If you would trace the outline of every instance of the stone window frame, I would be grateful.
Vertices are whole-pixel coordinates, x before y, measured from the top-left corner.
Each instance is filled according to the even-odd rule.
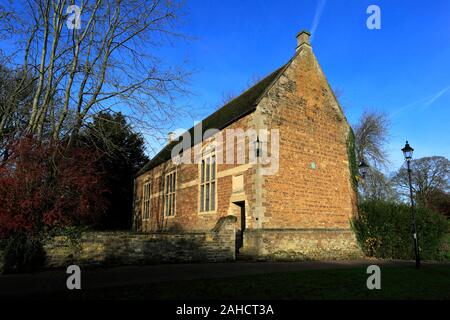
[[[218,205],[217,181],[218,182],[217,172],[216,143],[212,142],[203,147],[202,152],[202,156],[198,164],[198,214],[213,214],[217,213]],[[209,199],[210,199],[208,208],[205,208],[206,204],[206,193],[207,192],[203,193],[204,196],[202,200],[202,193],[203,188],[208,188],[209,192]],[[207,160],[211,161],[214,157],[214,166],[209,165],[209,180],[206,179]],[[211,190],[214,190],[214,199],[211,199]],[[210,189],[212,184],[214,184],[214,189]],[[212,166],[215,169],[212,172]]]
[[[152,185],[151,181],[145,181],[143,185],[143,207],[142,220],[146,221],[150,220],[151,214],[151,189]]]
[[[171,171],[164,175],[164,186],[163,193],[164,205],[163,216],[166,218],[172,218],[176,216],[176,202],[177,180],[177,170],[175,169]],[[168,179],[172,179],[169,177],[173,177],[174,180],[172,184],[172,181],[169,187],[168,183]],[[167,208],[170,203],[170,205],[171,211],[169,215],[168,213],[168,208]]]

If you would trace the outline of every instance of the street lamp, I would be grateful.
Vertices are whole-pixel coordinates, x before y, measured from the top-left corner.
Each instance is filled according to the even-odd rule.
[[[365,160],[362,160],[359,165],[359,172],[362,178],[365,179],[365,176],[368,171],[369,167],[364,161]]]
[[[403,149],[401,149],[404,155],[405,159],[409,162],[412,158],[413,152],[414,150],[409,144],[407,140],[405,146]]]
[[[416,224],[415,206],[414,203],[412,185],[411,173],[410,162],[411,161],[414,149],[409,145],[408,141],[406,141],[405,147],[401,149],[403,153],[407,163],[407,167],[409,186],[410,191],[411,211],[413,222],[413,236],[415,252],[416,266],[417,269],[421,268],[420,267],[420,260],[418,240]]]
[[[255,147],[255,152],[256,158],[257,158],[261,157],[262,151],[262,142],[260,141],[258,135],[257,138],[255,142],[254,141]]]

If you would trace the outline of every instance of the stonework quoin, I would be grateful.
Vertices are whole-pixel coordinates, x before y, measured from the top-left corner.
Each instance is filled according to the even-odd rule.
[[[209,230],[214,227],[221,217],[236,216],[236,247],[239,252],[257,256],[269,256],[275,252],[289,252],[289,256],[303,256],[319,257],[322,251],[325,257],[353,256],[357,249],[350,227],[350,221],[357,213],[357,198],[352,183],[353,179],[348,147],[351,136],[351,129],[340,106],[331,89],[310,45],[308,32],[304,31],[297,36],[297,47],[294,55],[287,63],[176,139],[167,144],[137,175],[135,185],[134,230],[151,233],[168,231],[187,232]],[[164,208],[167,197],[167,174],[171,172],[176,172],[174,215],[164,215]],[[144,204],[150,205],[149,219],[142,219]],[[257,243],[274,243],[279,240],[286,248],[273,245],[257,245]],[[144,192],[144,186],[150,182],[151,192]],[[215,157],[204,157],[213,148]]]

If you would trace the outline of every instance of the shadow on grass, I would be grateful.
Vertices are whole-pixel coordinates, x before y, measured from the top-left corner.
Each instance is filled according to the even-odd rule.
[[[365,267],[319,270],[304,270],[292,272],[260,274],[225,278],[212,279],[172,281],[166,282],[115,286],[101,289],[83,290],[76,292],[66,292],[62,294],[49,294],[45,296],[32,296],[28,298],[75,299],[149,299],[153,300],[238,299],[274,300],[272,299],[304,300],[379,299],[450,299],[450,268],[446,265],[428,265],[419,270],[409,266],[393,267],[381,267],[382,272],[381,279],[382,286],[381,290],[368,290],[366,286],[367,275]]]

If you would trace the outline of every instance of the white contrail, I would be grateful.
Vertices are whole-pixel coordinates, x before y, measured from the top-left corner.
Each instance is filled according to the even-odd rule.
[[[437,100],[441,97],[446,93],[450,91],[450,86],[447,86],[447,87],[428,97],[423,98],[413,102],[394,111],[389,116],[394,117],[406,110],[419,105],[418,110],[422,111],[426,109],[430,106]]]
[[[311,41],[312,41],[315,34],[317,28],[320,22],[320,19],[324,8],[326,3],[326,0],[319,0],[318,4],[317,5],[312,26],[310,30],[311,34]]]
[[[422,109],[425,109],[435,102],[438,99],[442,96],[447,92],[450,90],[450,86],[449,86],[438,92],[434,95],[424,104],[424,108]]]

